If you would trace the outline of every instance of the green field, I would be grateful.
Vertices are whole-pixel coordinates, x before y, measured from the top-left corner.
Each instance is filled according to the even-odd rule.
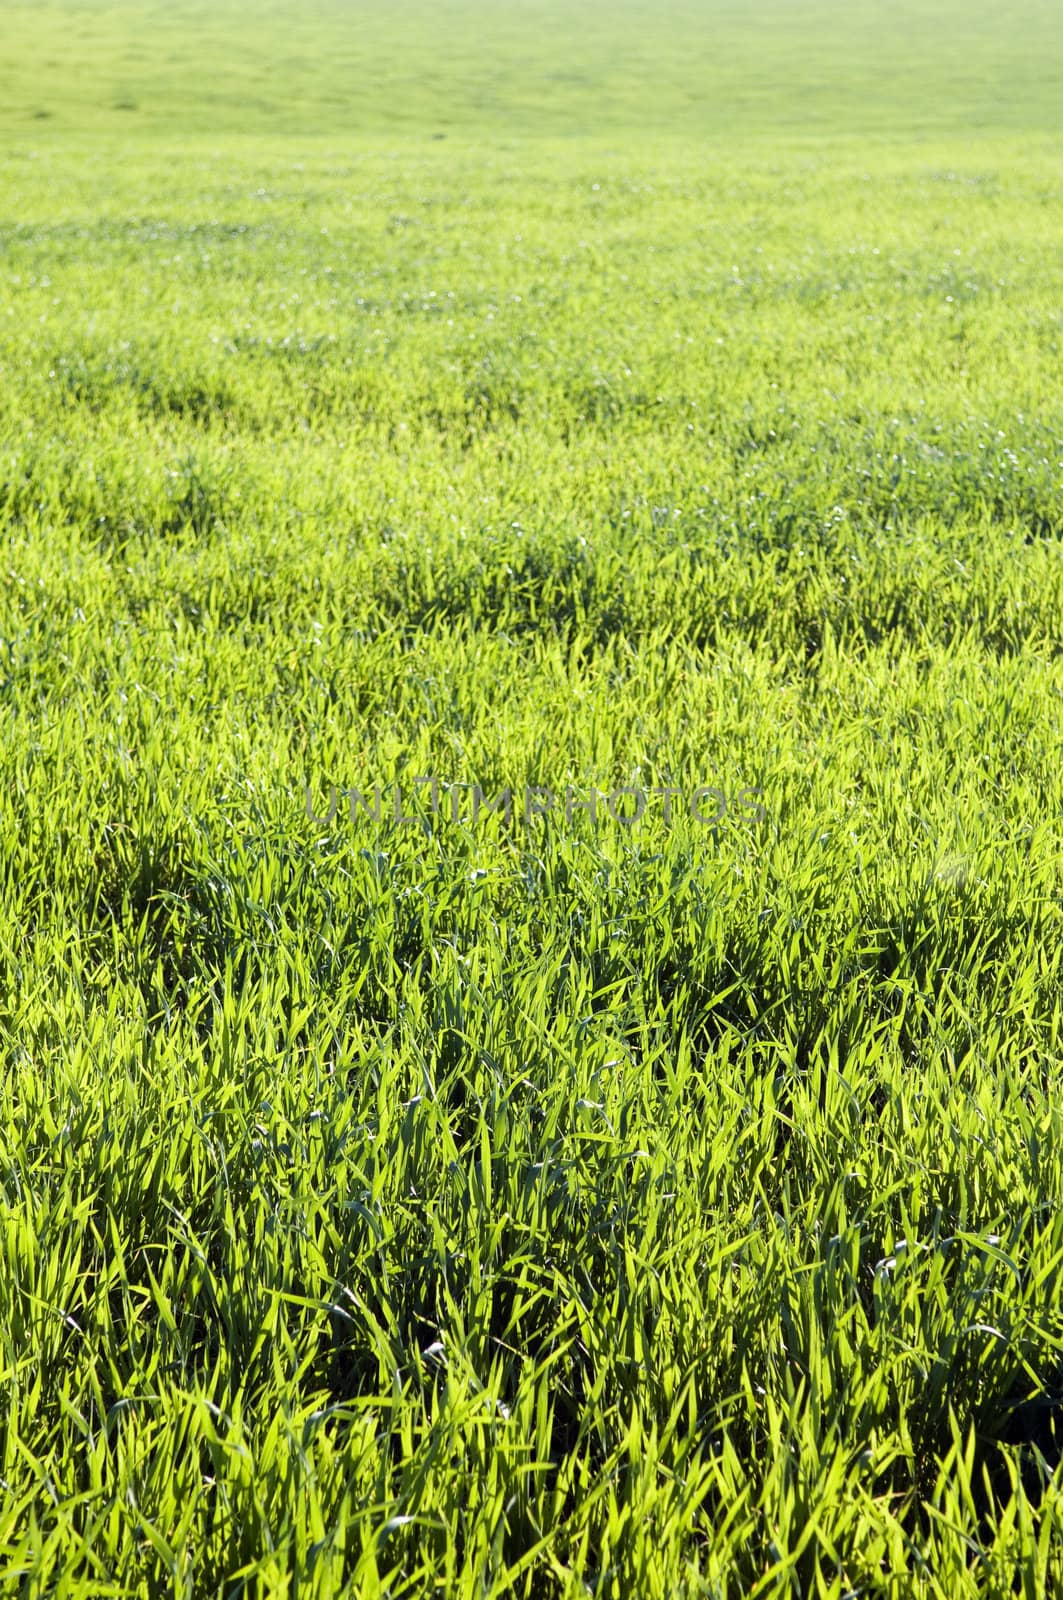
[[[1054,4],[863,3],[467,5],[0,2],[0,1596],[639,1600],[1063,1594],[1063,632],[1063,29]]]

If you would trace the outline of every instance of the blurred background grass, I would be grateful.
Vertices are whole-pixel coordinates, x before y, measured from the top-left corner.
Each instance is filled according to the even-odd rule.
[[[326,0],[266,4],[69,0],[3,5],[0,53],[0,127],[7,134],[54,131],[285,135],[489,133],[493,141],[515,135],[606,136],[635,128],[723,140],[770,137],[980,135],[990,131],[1053,133],[1060,122],[1060,8],[1046,0],[922,4],[859,0],[844,7],[821,0],[766,0],[756,5],[663,0],[653,6],[628,0],[576,5],[559,0],[473,5],[466,0],[355,4]]]

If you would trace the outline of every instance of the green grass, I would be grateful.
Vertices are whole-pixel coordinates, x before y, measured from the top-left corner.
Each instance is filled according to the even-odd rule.
[[[1049,5],[649,10],[88,5],[4,6],[0,100],[0,1593],[25,1596],[766,1597],[1041,1596],[1063,1588],[1063,773],[1062,146],[1053,122],[1063,47]],[[424,776],[484,789],[758,788],[765,816],[598,818],[433,815]],[[331,786],[384,789],[383,816],[323,820]]]
[[[733,160],[739,140],[862,132],[948,133],[964,143],[973,135],[1057,135],[1060,60],[1058,7],[1049,0],[1019,0],[1006,8],[983,0],[896,0],[759,0],[755,8],[736,0],[613,0],[612,4],[530,0],[518,6],[498,0],[389,0],[271,0],[257,5],[221,0],[4,0],[5,49],[0,57],[0,127],[10,131],[111,131],[124,139],[145,128],[186,139],[189,133],[313,136],[329,140],[375,131],[399,137],[474,130],[493,144],[512,135],[619,135],[626,144],[634,128],[725,139]]]

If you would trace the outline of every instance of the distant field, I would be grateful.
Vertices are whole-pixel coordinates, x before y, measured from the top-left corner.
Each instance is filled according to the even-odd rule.
[[[87,1596],[695,1597],[1002,1596],[1063,1588],[1063,629],[1063,33],[1052,5],[588,7],[74,4],[0,6],[0,1488],[0,1594]]]
[[[850,0],[758,0],[583,3],[426,0],[300,0],[253,4],[230,0],[22,0],[5,0],[0,17],[0,128],[128,137],[148,129],[178,137],[295,134],[329,139],[375,131],[421,137],[430,132],[472,130],[496,143],[512,137],[623,135],[650,128],[685,137],[709,135],[728,141],[728,160],[740,154],[733,140],[877,133],[889,136],[942,133],[963,138],[1060,132],[1060,14],[1054,0],[1021,0],[1009,6],[962,0]]]

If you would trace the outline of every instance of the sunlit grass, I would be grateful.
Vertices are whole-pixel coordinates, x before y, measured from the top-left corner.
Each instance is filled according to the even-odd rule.
[[[14,8],[0,164],[0,1049],[0,1364],[0,1590],[27,1595],[776,1596],[1051,1594],[1063,1581],[1057,1406],[1063,1393],[1063,886],[1060,152],[1047,116],[1048,34],[968,12],[968,77],[920,46],[959,25],[943,7],[905,32],[870,11],[778,14],[762,45],[738,13],[673,22],[491,16],[483,59],[459,49],[470,15],[367,19],[360,49],[379,65],[356,108],[337,101],[315,132],[302,86],[312,64],[322,106],[343,75],[350,19],[325,7],[266,16],[244,55],[225,53],[236,11],[78,6]],[[604,814],[435,814],[423,777],[484,790],[757,789],[764,811],[706,824],[656,803],[631,827]],[[53,51],[55,118],[33,120],[26,83]],[[330,786],[384,793],[379,822],[343,802],[327,817]],[[696,115],[681,96],[702,59],[716,88]],[[255,60],[272,64],[264,111],[247,87]],[[588,119],[577,72],[586,71],[608,119]]]

